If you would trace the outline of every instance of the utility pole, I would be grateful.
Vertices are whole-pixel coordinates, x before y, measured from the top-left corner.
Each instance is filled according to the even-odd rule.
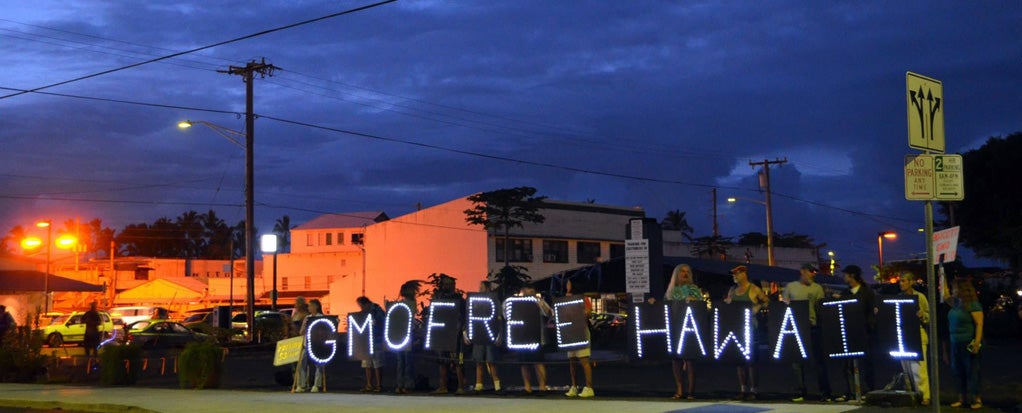
[[[258,73],[261,77],[272,76],[273,71],[279,68],[271,64],[267,64],[264,57],[260,62],[251,61],[243,67],[229,66],[228,70],[218,72],[241,76],[246,84],[246,151],[245,204],[246,208],[245,219],[245,254],[247,289],[246,304],[246,312],[248,325],[247,329],[249,340],[254,340],[255,269],[254,262],[256,239],[254,221],[254,157],[253,153],[254,145],[254,125],[253,92],[254,74]]]
[[[763,166],[763,172],[761,175],[760,185],[765,191],[765,202],[766,212],[767,234],[768,265],[774,267],[775,263],[773,239],[772,208],[770,182],[769,169],[771,164],[781,165],[787,162],[786,157],[784,160],[776,159],[772,161],[764,159],[762,162],[757,162],[749,161],[750,166],[754,168],[757,166]]]
[[[716,238],[719,234],[718,220],[717,203],[717,188],[712,188],[712,194],[713,216],[713,237]]]

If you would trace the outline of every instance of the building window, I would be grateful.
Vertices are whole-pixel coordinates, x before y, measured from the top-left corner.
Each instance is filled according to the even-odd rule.
[[[568,263],[568,241],[550,240],[543,240],[543,262],[548,263]]]
[[[149,278],[149,270],[145,268],[139,268],[135,270],[134,279],[137,280],[148,280]]]
[[[352,233],[351,236],[351,243],[354,245],[358,245],[362,244],[363,240],[363,235],[365,234],[357,233]]]
[[[313,246],[313,234],[307,234],[306,236],[307,246]]]
[[[332,243],[333,239],[332,238],[333,234],[331,233],[326,233],[325,244],[328,245],[328,246],[334,244]]]
[[[532,245],[532,239],[510,239],[510,253],[509,262],[533,262]],[[495,240],[496,251],[495,252],[496,262],[504,262],[504,238],[499,238]]]
[[[338,232],[337,235],[337,244],[340,245],[344,245],[344,233],[342,232]]]
[[[585,242],[579,241],[577,244],[577,262],[587,264],[592,263],[596,263],[598,258],[600,257],[600,244],[596,242]]]
[[[307,290],[311,290],[311,276],[305,276],[304,279],[304,289]]]
[[[286,277],[281,277],[281,290],[286,291],[288,290],[288,278]]]
[[[625,251],[624,244],[610,244],[610,255],[609,259],[620,258],[625,258]]]

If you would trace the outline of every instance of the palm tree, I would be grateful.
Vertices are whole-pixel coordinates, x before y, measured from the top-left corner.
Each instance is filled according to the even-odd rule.
[[[686,213],[677,209],[676,210],[668,211],[666,216],[661,223],[662,229],[675,230],[680,231],[683,238],[689,241],[692,241],[692,233],[694,232],[694,228],[689,225],[686,218]]]
[[[290,230],[296,227],[291,225],[289,215],[285,215],[275,221],[273,233],[277,234],[281,244],[279,249],[283,252],[290,252],[291,239],[290,234]]]

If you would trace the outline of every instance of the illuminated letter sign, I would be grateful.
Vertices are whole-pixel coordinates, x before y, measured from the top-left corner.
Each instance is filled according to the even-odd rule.
[[[643,336],[650,335],[663,335],[666,347],[666,353],[659,351],[655,351],[654,354],[671,354],[672,350],[671,346],[670,321],[669,307],[666,305],[656,305],[642,304],[634,307],[632,319],[634,320],[635,328],[636,352],[638,358],[643,358],[644,353]],[[649,314],[645,323],[654,324],[651,328],[646,329],[642,329],[643,317],[647,312]],[[654,323],[660,315],[656,313],[662,313],[662,323]]]
[[[707,315],[707,310],[704,302],[697,302],[690,304],[675,301],[671,303],[672,320],[681,320],[680,327],[672,329],[677,332],[676,345],[673,347],[674,351],[674,355],[684,359],[694,359],[705,358],[707,354],[702,337],[702,325],[706,325]],[[693,339],[697,346],[691,344]]]
[[[312,320],[307,326],[306,341],[308,343],[307,352],[309,359],[318,364],[325,364],[330,362],[336,354],[337,348],[337,328],[335,323],[328,317],[317,317],[309,316],[308,318]]]
[[[495,296],[491,294],[483,293],[469,293],[466,308],[466,315],[467,335],[472,344],[477,345],[486,345],[495,343],[497,340],[497,333],[500,331],[497,325],[497,306]]]
[[[412,334],[413,311],[406,303],[398,301],[390,304],[385,320],[384,331],[384,340],[388,347],[393,351],[405,351],[410,349]]]
[[[845,358],[864,357],[866,348],[866,323],[861,303],[855,298],[828,301],[824,301],[817,313],[817,320],[821,328],[822,344],[823,353],[830,358]]]
[[[588,346],[590,342],[586,317],[584,299],[573,295],[572,297],[562,297],[555,299],[553,309],[558,348],[562,350],[570,350],[583,347]]]
[[[506,341],[507,349],[511,351],[537,351],[541,345],[542,324],[542,314],[536,297],[509,297],[504,304],[504,309],[506,332]]]
[[[426,326],[425,349],[439,351],[453,351],[457,350],[457,342],[460,331],[459,320],[460,316],[457,302],[448,300],[435,300],[430,303],[428,319]]]
[[[881,337],[893,337],[894,342],[887,342],[884,348],[889,349],[888,353],[894,360],[921,360],[921,339],[919,329],[919,320],[916,314],[918,307],[917,298],[905,296],[896,298],[884,298],[880,307],[877,318],[878,324],[878,332]]]
[[[776,337],[773,344],[772,358],[777,361],[793,361],[808,358],[807,346],[804,338],[809,336],[806,326],[810,324],[809,319],[808,301],[793,301],[788,305],[778,302],[770,303],[770,315],[769,330],[772,336]]]
[[[714,305],[713,314],[713,355],[715,360],[739,362],[752,361],[752,304],[744,302],[727,304],[723,302],[719,302]],[[734,347],[737,352],[733,351],[727,352],[729,343],[734,343]],[[741,334],[735,334],[736,329]]]
[[[368,360],[375,352],[373,336],[374,336],[374,321],[371,313],[367,312],[358,312],[356,313],[349,313],[347,317],[348,327],[348,356],[349,360]],[[357,322],[361,318],[362,323]]]

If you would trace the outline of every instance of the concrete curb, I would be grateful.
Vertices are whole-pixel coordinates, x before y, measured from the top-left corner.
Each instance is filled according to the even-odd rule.
[[[47,409],[59,409],[69,411],[108,413],[158,413],[160,412],[134,406],[113,404],[105,404],[73,403],[53,401],[21,400],[5,399],[7,400],[0,400],[0,407],[25,408],[49,410]]]

